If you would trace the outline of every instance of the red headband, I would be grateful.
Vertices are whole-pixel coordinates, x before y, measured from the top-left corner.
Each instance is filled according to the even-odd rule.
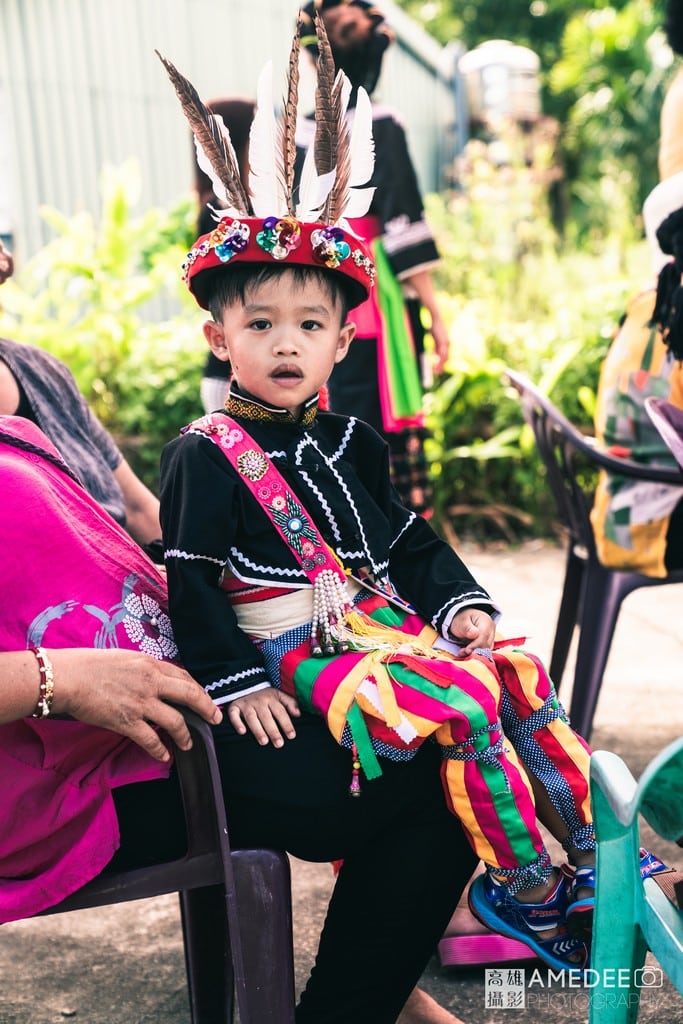
[[[301,222],[292,217],[272,217],[264,218],[226,215],[219,221],[213,231],[200,237],[192,247],[183,266],[183,278],[200,306],[208,310],[202,276],[207,271],[222,267],[227,270],[231,266],[244,263],[267,264],[273,261],[286,265],[309,266],[340,274],[354,285],[353,308],[368,297],[375,278],[375,266],[366,243],[345,229],[320,223]]]

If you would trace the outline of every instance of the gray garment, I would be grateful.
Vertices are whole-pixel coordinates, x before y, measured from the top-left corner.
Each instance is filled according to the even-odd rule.
[[[215,377],[210,375],[206,375],[202,377],[200,385],[200,397],[205,414],[223,410],[229,384],[229,379],[222,377]]]
[[[91,410],[80,392],[73,376],[64,364],[52,355],[35,347],[0,338],[0,358],[10,368],[31,410],[31,417],[58,449],[63,458],[78,476],[84,487],[118,523],[125,525],[125,503],[121,489],[112,472],[122,463],[123,456],[111,437]]]

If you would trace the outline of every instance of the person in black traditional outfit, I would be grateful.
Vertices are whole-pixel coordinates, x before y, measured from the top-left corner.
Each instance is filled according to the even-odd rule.
[[[432,376],[424,352],[423,309],[428,314],[435,351],[435,368],[441,370],[449,353],[448,333],[438,303],[431,273],[440,257],[427,220],[403,124],[396,112],[383,104],[372,102],[372,117],[375,163],[370,184],[375,190],[366,216],[348,219],[355,232],[371,243],[378,271],[377,291],[351,314],[357,332],[347,358],[334,369],[329,384],[331,411],[355,416],[371,424],[389,443],[392,481],[405,505],[423,515],[431,512],[432,491],[424,449],[423,376]],[[315,10],[322,12],[336,66],[344,71],[352,86],[346,118],[353,124],[359,86],[372,96],[380,75],[384,53],[394,38],[380,9],[364,0],[324,0],[306,5],[301,12],[302,45],[315,58],[318,48],[314,24]],[[299,120],[296,133],[300,164],[315,135],[314,114]]]

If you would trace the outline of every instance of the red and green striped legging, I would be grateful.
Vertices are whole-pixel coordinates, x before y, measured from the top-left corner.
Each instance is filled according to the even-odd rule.
[[[518,649],[495,650],[490,658],[480,653],[461,660],[441,652],[435,657],[413,654],[407,645],[390,653],[353,651],[324,658],[312,658],[308,641],[284,652],[280,662],[281,687],[294,694],[304,708],[324,715],[337,742],[356,746],[364,772],[369,780],[382,772],[376,754],[407,760],[427,737],[432,737],[442,748],[442,778],[448,805],[461,821],[477,854],[514,892],[535,884],[550,873],[550,861],[537,825],[535,801],[527,770],[540,781],[568,830],[567,844],[589,849],[593,844],[588,779],[589,747],[569,726],[551,681],[537,657]],[[362,602],[363,611],[378,623],[432,644],[437,635],[420,617],[397,610],[378,597]]]

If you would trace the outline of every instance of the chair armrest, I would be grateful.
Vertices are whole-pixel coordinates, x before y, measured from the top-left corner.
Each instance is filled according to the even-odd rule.
[[[579,450],[592,462],[599,467],[614,474],[654,482],[667,483],[683,487],[683,475],[677,466],[658,466],[638,462],[629,458],[614,455],[607,449],[601,446],[596,438],[576,431],[575,436],[571,439],[574,446]]]
[[[631,826],[636,810],[637,784],[629,769],[619,756],[608,751],[594,751],[590,760],[590,785],[596,825],[601,840],[615,838],[621,835]]]
[[[683,486],[683,475],[677,466],[659,466],[647,465],[628,458],[622,458],[613,454],[599,444],[596,438],[589,435],[585,435],[572,424],[548,398],[525,377],[515,371],[506,368],[505,376],[520,395],[523,413],[526,421],[533,424],[534,408],[540,409],[557,430],[576,450],[581,452],[589,462],[598,467],[615,474],[648,481]]]
[[[657,430],[678,463],[679,467],[683,470],[683,410],[667,399],[650,395],[645,400],[645,408]]]
[[[181,750],[174,746],[174,760],[183,803],[190,852],[194,853],[215,848],[214,840],[207,832],[207,822],[214,820],[227,843],[227,828],[220,776],[211,726],[193,711],[183,706],[173,705],[184,717],[192,736],[193,744],[190,750]]]

